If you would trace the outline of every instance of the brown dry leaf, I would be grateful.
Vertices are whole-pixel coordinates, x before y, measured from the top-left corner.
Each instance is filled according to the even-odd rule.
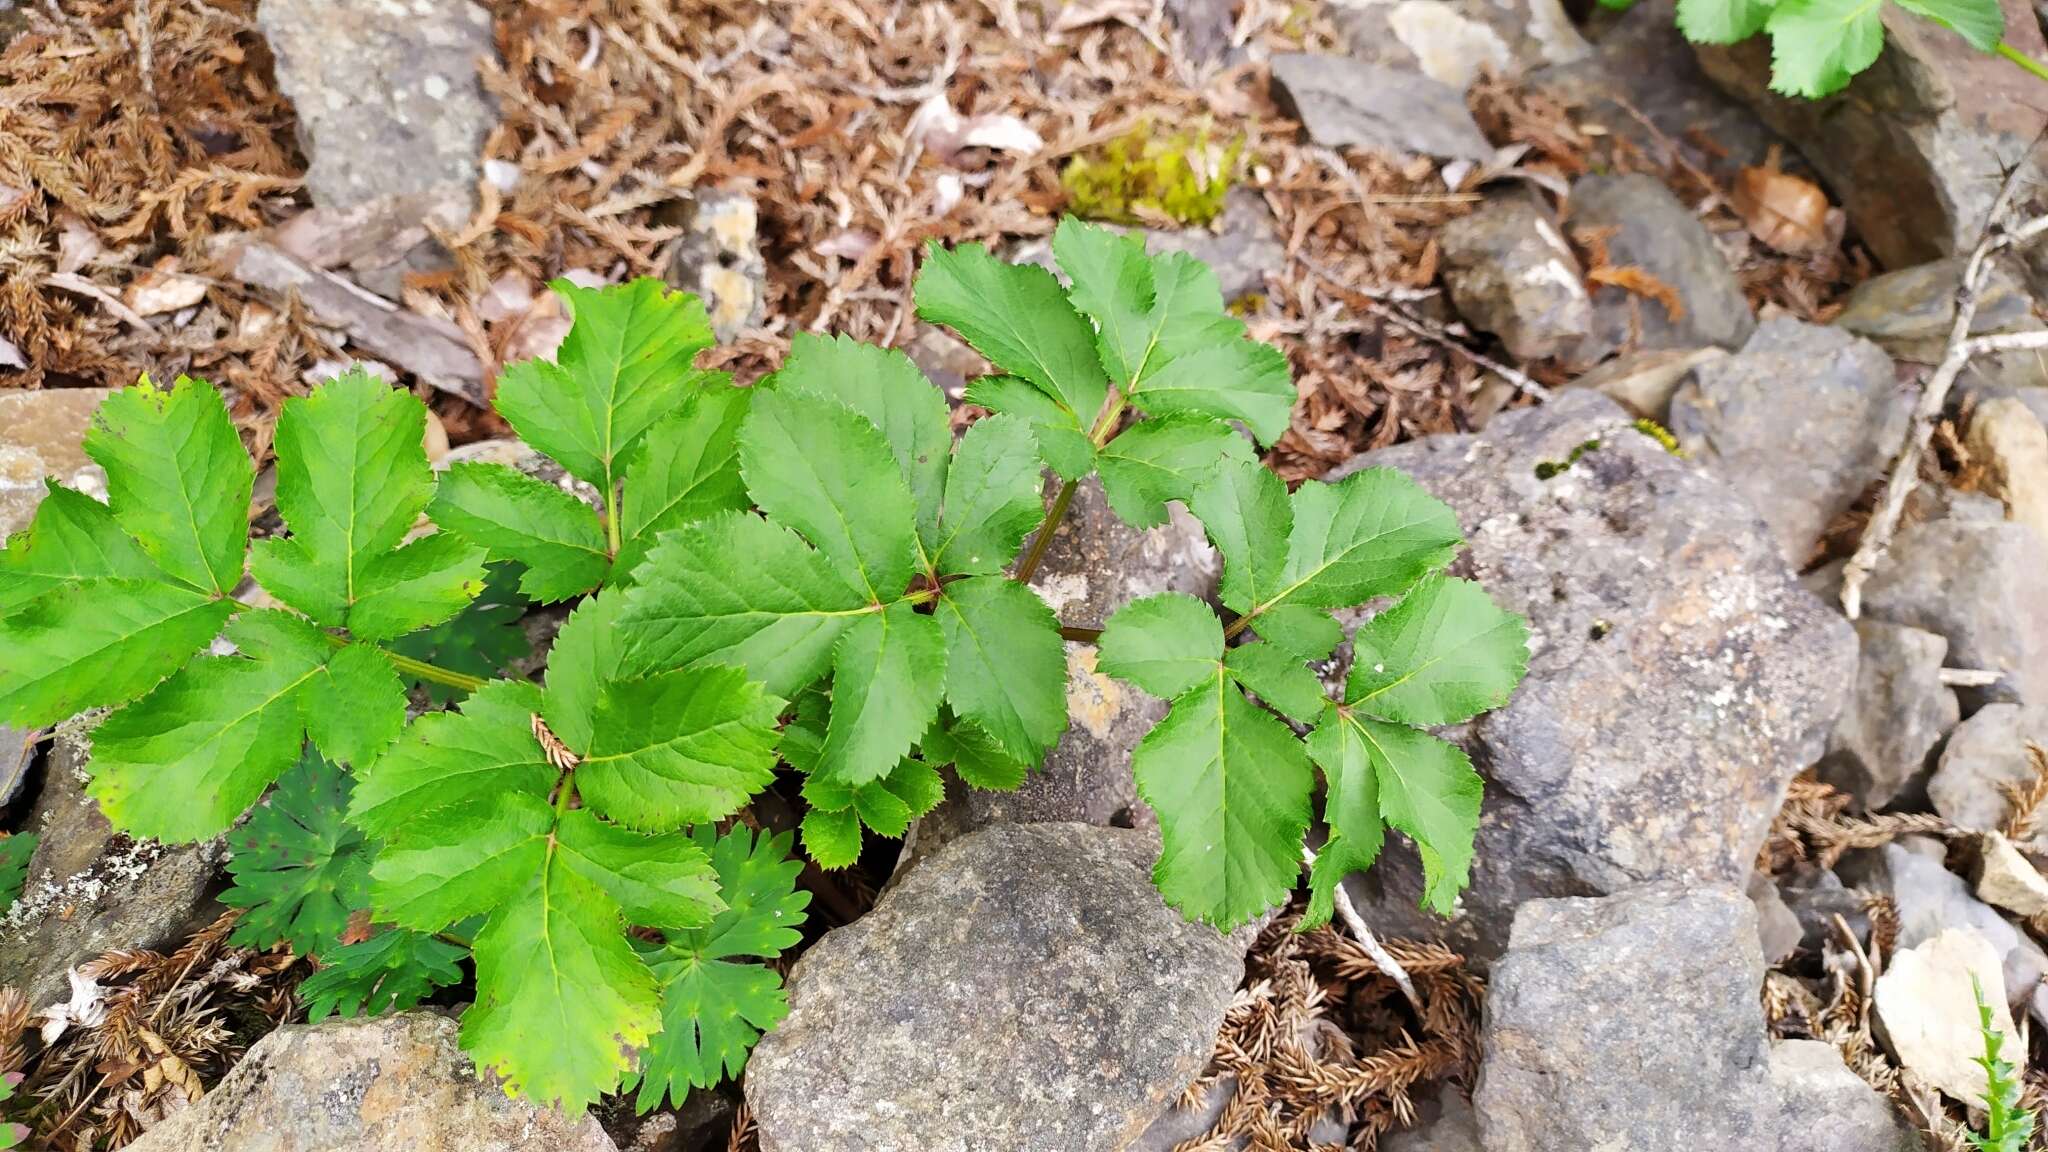
[[[1633,266],[1604,266],[1591,268],[1586,275],[1587,281],[1618,287],[1630,293],[1656,301],[1663,306],[1670,320],[1675,323],[1683,319],[1685,312],[1683,301],[1673,287],[1642,268]]]
[[[1813,182],[1770,166],[1743,167],[1732,188],[1732,204],[1753,237],[1777,251],[1791,255],[1810,255],[1839,244],[1839,234],[1830,239],[1830,205],[1824,191]]]

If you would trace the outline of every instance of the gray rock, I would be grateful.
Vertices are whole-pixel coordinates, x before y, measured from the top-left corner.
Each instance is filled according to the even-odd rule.
[[[1477,1117],[1470,1100],[1455,1086],[1447,1084],[1440,1088],[1434,1100],[1425,1100],[1418,1110],[1420,1114],[1416,1126],[1387,1134],[1380,1143],[1381,1152],[1481,1152]]]
[[[1261,195],[1249,188],[1237,187],[1227,192],[1222,210],[1209,227],[1180,230],[1145,230],[1144,237],[1150,252],[1183,252],[1203,261],[1215,274],[1226,302],[1264,290],[1266,272],[1283,272],[1288,255],[1273,215]]]
[[[1800,949],[1818,955],[1828,941],[1838,939],[1834,922],[1838,916],[1859,940],[1867,939],[1869,932],[1866,892],[1846,886],[1834,871],[1809,865],[1795,869],[1779,886],[1781,896],[1801,925]]]
[[[1331,6],[1330,12],[1344,33],[1352,56],[1369,63],[1424,76],[1462,92],[1485,71],[1511,77],[1527,70],[1585,59],[1590,49],[1558,0],[1395,0],[1389,3],[1348,3]]]
[[[1234,0],[1166,0],[1165,8],[1182,34],[1188,57],[1197,64],[1225,60],[1236,23]]]
[[[117,948],[160,948],[174,943],[211,918],[216,908],[206,895],[223,853],[218,839],[201,845],[166,846],[153,841],[136,841],[114,831],[86,790],[90,738],[75,721],[60,727],[47,761],[43,786],[26,830],[39,833],[22,896],[0,918],[0,984],[20,988],[35,1010],[69,998],[67,972],[75,965]]]
[[[1567,382],[1565,387],[1598,391],[1619,403],[1633,415],[1667,424],[1672,397],[1699,366],[1729,356],[1727,351],[1718,347],[1657,349],[1626,353],[1607,361]]]
[[[1272,56],[1271,65],[1274,98],[1287,114],[1300,121],[1311,141],[1330,148],[1348,147],[1485,162],[1494,152],[1474,121],[1458,88],[1409,72],[1359,62],[1348,57],[1305,53],[1285,53]]]
[[[1517,911],[1511,944],[1490,978],[1481,1043],[1485,1054],[1474,1097],[1482,1146],[1489,1152],[1585,1152],[1592,1149],[1672,1148],[1673,1134],[1683,1133],[1686,1148],[1771,1148],[1776,1123],[1769,1081],[1769,1054],[1758,993],[1765,973],[1751,904],[1737,887],[1718,885],[1692,890],[1660,883],[1600,899],[1534,900]]]
[[[267,1034],[202,1100],[172,1115],[129,1146],[133,1152],[550,1152],[614,1152],[615,1147],[593,1115],[571,1120],[559,1111],[512,1099],[492,1079],[480,1078],[458,1046],[458,1023],[434,1013],[418,1011],[385,1016],[286,1026]]]
[[[1778,1104],[1777,1124],[1782,1152],[1921,1152],[1923,1141],[1903,1120],[1892,1102],[1848,1068],[1839,1050],[1829,1043],[1811,1040],[1785,1040],[1772,1045],[1768,1071]]]
[[[1910,525],[1900,530],[1864,588],[1864,613],[1867,617],[1915,627],[1944,636],[1949,641],[1948,664],[1953,667],[2002,671],[2006,676],[1987,688],[1962,688],[1958,693],[1966,712],[1994,699],[2048,704],[2048,543],[2026,526],[2002,520],[2002,508],[1990,501],[2000,519],[1948,519]]]
[[[1793,954],[1802,942],[1803,928],[1799,919],[1782,897],[1777,885],[1769,875],[1759,872],[1751,875],[1745,892],[1754,907],[1758,929],[1761,952],[1767,964],[1775,965]]]
[[[1976,831],[1999,830],[2012,809],[2004,789],[2031,783],[2036,778],[2026,746],[2031,742],[2048,749],[2048,706],[1995,703],[1984,706],[1953,731],[1926,789],[1935,812],[1960,827]],[[2036,851],[2048,850],[2048,835],[2037,835],[2021,846]]]
[[[898,872],[941,846],[968,833],[995,823],[1075,822],[1155,829],[1157,820],[1138,797],[1130,766],[1131,749],[1166,714],[1166,704],[1098,671],[1095,645],[1067,642],[1069,728],[1019,790],[1005,793],[974,790],[949,781],[946,801],[914,824],[905,841]],[[1097,628],[1116,609],[1137,598],[1175,590],[1204,599],[1212,596],[1221,565],[1197,521],[1173,504],[1168,523],[1143,532],[1127,526],[1111,512],[1097,478],[1089,477],[1080,486],[1031,584],[1064,623]]]
[[[1337,470],[1388,465],[1406,470],[1457,512],[1471,546],[1453,571],[1480,581],[1502,605],[1530,620],[1532,656],[1527,677],[1509,704],[1472,723],[1461,735],[1487,782],[1472,883],[1449,923],[1417,911],[1421,875],[1411,850],[1393,844],[1352,887],[1372,925],[1392,936],[1442,936],[1480,964],[1501,953],[1514,908],[1534,897],[1608,893],[1651,880],[1744,884],[1793,773],[1817,759],[1854,677],[1855,639],[1850,625],[1795,582],[1762,522],[1736,493],[1628,426],[1627,413],[1597,393],[1571,392],[1542,407],[1505,412],[1479,436],[1436,437],[1367,454]],[[1594,438],[1601,443],[1549,481],[1535,474]]]
[[[404,203],[412,216],[451,228],[466,223],[474,205],[484,139],[497,120],[496,110],[484,92],[478,70],[479,59],[495,52],[491,15],[468,0],[268,0],[258,12],[258,22],[276,59],[277,83],[297,112],[301,145],[310,162],[305,181],[316,207],[347,210],[379,202]]]
[[[804,954],[790,976],[790,1015],[761,1041],[750,1059],[745,1087],[765,1152],[878,1152],[883,1149],[959,1152],[995,1148],[1042,1152],[1121,1147],[1135,1137],[1204,1066],[1243,969],[1241,947],[1206,926],[1190,923],[1162,903],[1148,876],[1155,849],[1140,833],[1084,825],[994,826],[948,846],[911,872],[862,919],[830,933]]]
[[[98,406],[112,390],[99,388],[59,389],[0,392],[0,541],[26,528],[46,492],[45,477],[104,500],[107,494],[105,472],[83,454],[82,439]]]
[[[1843,864],[1851,876],[1866,885],[1891,894],[1900,918],[1896,951],[1924,944],[1951,928],[1969,928],[1985,938],[2001,959],[2005,987],[2013,1006],[2027,1006],[2036,1018],[2048,1024],[2048,990],[2039,986],[2048,973],[2048,953],[1995,909],[1974,897],[1967,882],[1944,865],[1945,852],[1938,841],[1910,836]]]
[[[665,277],[670,285],[698,296],[706,309],[717,339],[726,343],[763,321],[766,307],[766,266],[758,245],[758,212],[754,200],[744,193],[710,188],[698,188]]]
[[[0,806],[12,803],[25,783],[34,761],[34,752],[40,734],[36,731],[18,729],[0,725]]]
[[[1572,351],[1572,361],[1590,365],[1617,351],[1716,345],[1732,349],[1744,344],[1755,322],[1737,280],[1710,233],[1659,179],[1640,174],[1585,176],[1574,183],[1569,201],[1568,230],[1574,235],[1603,235],[1610,265],[1637,268],[1671,289],[1682,306],[1682,315],[1674,319],[1664,304],[1607,284],[1593,289],[1593,332]]]
[[[1852,290],[1833,324],[1872,340],[1900,359],[1922,364],[1938,364],[1955,321],[1955,301],[1967,257],[1960,256],[1909,267],[1870,278]],[[2006,263],[1994,261],[1972,318],[1971,335],[1978,335],[2017,330],[2032,317],[2032,301],[2018,275]]]
[[[1917,629],[1866,618],[1856,622],[1860,653],[1855,686],[1830,738],[1828,757],[1819,765],[1819,778],[1850,794],[1867,811],[1887,807],[1896,797],[1917,795],[1930,771],[1929,754],[1961,717],[1956,694],[1939,679],[1949,644],[1943,637]]]
[[[1699,58],[1711,79],[1757,110],[1766,124],[1791,141],[1823,176],[1857,232],[1885,267],[1900,268],[1968,249],[1975,241],[2006,171],[2025,159],[2044,122],[2037,81],[2006,62],[1975,50],[1954,33],[1898,8],[1883,11],[1885,51],[1843,93],[1817,102],[1769,93],[1769,43],[1761,36],[1730,47],[1699,47]],[[2045,54],[2039,23],[2027,0],[2004,0],[2008,44],[2037,60]]]
[[[1477,210],[1446,225],[1440,235],[1446,284],[1459,313],[1474,327],[1497,335],[1516,358],[1530,360],[1554,356],[1589,333],[1593,313],[1578,262],[1547,212],[1531,196],[1515,195],[1491,198]]]
[[[1742,492],[1771,526],[1787,560],[1797,567],[1809,560],[1824,530],[1884,473],[1909,427],[1912,400],[1898,388],[1891,360],[1874,344],[1838,329],[1780,317],[1762,323],[1738,353],[1697,366],[1672,398],[1669,426],[1684,448]]]

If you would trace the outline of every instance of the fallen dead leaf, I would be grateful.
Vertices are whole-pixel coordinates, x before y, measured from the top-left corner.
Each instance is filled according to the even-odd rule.
[[[206,297],[207,285],[203,279],[181,273],[179,262],[175,256],[166,256],[158,261],[150,272],[146,273],[129,285],[124,300],[134,312],[144,317],[175,312],[198,304]]]

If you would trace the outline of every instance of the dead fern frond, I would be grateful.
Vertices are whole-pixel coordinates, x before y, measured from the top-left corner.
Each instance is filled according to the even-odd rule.
[[[2041,807],[2048,799],[2048,750],[2029,740],[2026,749],[2033,776],[2027,781],[2002,784],[2001,789],[2012,807],[2001,829],[2007,839],[2018,842],[2032,838],[2036,831]]]

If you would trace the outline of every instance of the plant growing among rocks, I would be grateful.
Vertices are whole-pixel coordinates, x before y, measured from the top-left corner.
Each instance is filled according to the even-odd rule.
[[[1330,837],[1312,872],[1311,924],[1327,918],[1336,882],[1373,861],[1390,826],[1416,842],[1428,871],[1427,905],[1447,911],[1467,876],[1482,789],[1462,751],[1422,731],[1503,703],[1526,666],[1525,629],[1476,586],[1441,574],[1462,542],[1453,514],[1403,475],[1382,469],[1290,492],[1253,454],[1286,430],[1295,392],[1281,354],[1250,340],[1201,263],[1070,219],[1053,246],[1071,285],[973,246],[931,251],[915,288],[920,315],[952,328],[996,365],[968,394],[989,412],[955,442],[945,401],[901,352],[801,335],[780,371],[750,390],[691,364],[712,338],[701,306],[648,280],[596,291],[561,286],[575,322],[555,358],[508,369],[496,405],[521,436],[599,494],[593,502],[498,464],[462,464],[437,480],[422,454],[420,402],[356,371],[289,402],[278,426],[278,507],[291,535],[247,545],[251,464],[209,385],[142,383],[107,400],[86,445],[108,474],[109,504],[54,486],[29,529],[0,553],[0,722],[37,727],[91,707],[116,708],[96,733],[91,793],[123,831],[179,841],[218,836],[270,792],[233,837],[242,940],[315,952],[324,966],[303,989],[314,1016],[407,1007],[476,967],[462,1045],[513,1092],[579,1111],[604,1093],[635,1085],[643,1108],[738,1072],[752,1043],[784,1013],[780,978],[763,963],[795,944],[805,905],[787,835],[758,834],[734,820],[785,764],[802,778],[804,849],[824,868],[852,864],[867,834],[896,837],[941,799],[943,767],[974,788],[1015,789],[1067,728],[1063,639],[1100,639],[1102,668],[1173,704],[1132,756],[1138,784],[1163,826],[1157,887],[1183,913],[1229,930],[1285,899],[1295,886],[1321,769]],[[1098,621],[1063,625],[1027,585],[1080,479],[1093,472],[1120,517],[1143,528],[1184,500],[1223,556],[1222,611],[1189,596],[1150,596]],[[577,600],[550,653],[543,683],[474,677],[403,653],[478,597],[490,562],[518,566],[520,592],[538,602]],[[1351,677],[1333,700],[1311,670],[1341,639],[1333,609],[1385,602],[1355,638]],[[462,699],[408,723],[407,679]],[[1040,491],[1044,467],[1062,480],[1048,508]]]

